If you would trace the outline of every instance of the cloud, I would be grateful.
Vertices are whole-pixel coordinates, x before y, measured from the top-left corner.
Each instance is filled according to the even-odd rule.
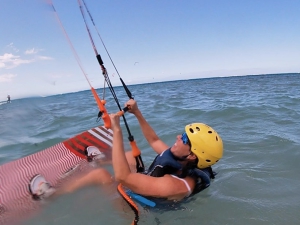
[[[53,58],[46,56],[38,56],[37,59],[42,60],[53,60]]]
[[[42,51],[42,49],[38,49],[32,48],[33,49],[29,49],[25,51],[25,54],[28,55],[36,54],[41,51]]]
[[[6,46],[10,48],[14,51],[17,52],[19,52],[19,49],[16,48],[13,43],[11,43]]]
[[[27,64],[37,62],[35,61],[39,61],[52,60],[53,58],[46,56],[36,56],[33,58],[29,59],[25,59],[21,58],[21,56],[10,54],[12,53],[5,53],[4,55],[0,55],[0,68],[11,69],[19,66],[23,64]],[[32,54],[34,54],[33,52]]]
[[[19,56],[14,56],[14,55],[9,53],[5,53],[2,57],[1,55],[0,58],[1,62],[4,62],[9,61],[14,58]]]
[[[12,81],[15,76],[16,78],[16,75],[14,74],[2,74],[4,75],[0,75],[0,83],[9,82],[11,82]]]
[[[21,59],[20,56],[14,55],[10,53],[6,53],[2,56],[0,56],[0,68],[4,68],[9,69],[16,67],[22,64],[26,64],[31,63],[35,61],[34,59]]]

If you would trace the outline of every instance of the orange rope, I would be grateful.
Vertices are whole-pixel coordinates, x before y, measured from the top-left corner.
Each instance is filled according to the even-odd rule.
[[[134,211],[135,215],[134,222],[133,220],[132,225],[137,225],[137,224],[139,220],[139,211],[138,207],[135,203],[127,194],[124,190],[122,184],[120,183],[117,188],[119,193],[132,209]]]

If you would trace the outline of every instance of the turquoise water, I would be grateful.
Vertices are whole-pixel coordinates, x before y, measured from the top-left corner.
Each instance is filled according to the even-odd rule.
[[[232,225],[273,224],[300,224],[300,196],[298,192],[300,185],[299,173],[300,169],[299,159],[300,155],[300,74],[281,74],[277,75],[246,76],[238,77],[216,78],[176,81],[129,86],[143,114],[164,141],[170,145],[174,143],[176,135],[182,133],[185,125],[192,122],[205,122],[218,131],[224,141],[224,157],[214,168],[218,175],[209,188],[198,194],[192,201],[176,206],[171,210],[150,210],[141,208],[140,224],[228,224]],[[13,100],[11,104],[0,104],[0,165],[44,149],[83,131],[101,124],[96,122],[98,111],[90,91],[79,92],[48,97]],[[131,224],[133,212],[123,203],[116,204],[108,198],[103,190],[97,187],[87,187],[87,188],[45,203],[44,208],[34,216],[21,224],[107,224]],[[131,131],[142,153],[146,165],[150,164],[155,155],[151,150],[141,134],[136,119],[129,113],[126,117]],[[119,111],[107,89],[106,94],[108,112]],[[116,87],[116,92],[122,106],[128,99],[122,88]],[[102,90],[97,90],[101,97]],[[127,137],[126,129],[123,136]]]

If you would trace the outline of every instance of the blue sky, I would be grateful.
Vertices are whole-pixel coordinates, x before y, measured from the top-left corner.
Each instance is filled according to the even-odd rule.
[[[300,72],[300,0],[157,0],[85,0],[106,46],[121,76],[126,84],[142,83],[181,79],[259,74]],[[10,94],[12,99],[33,96],[44,96],[89,89],[89,86],[76,60],[51,7],[46,0],[0,0],[0,101],[6,100],[6,96]],[[98,88],[103,87],[103,78],[91,44],[76,0],[52,0],[57,12],[81,61],[83,67],[93,87]],[[119,79],[88,17],[87,17],[97,49],[102,58],[114,85],[120,85]]]

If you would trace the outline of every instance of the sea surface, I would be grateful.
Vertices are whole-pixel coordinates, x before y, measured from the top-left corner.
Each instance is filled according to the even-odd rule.
[[[140,224],[151,225],[168,224],[172,225],[193,224],[218,225],[271,225],[300,224],[300,103],[300,74],[278,74],[274,75],[264,75],[198,79],[135,85],[129,87],[145,117],[163,140],[171,146],[175,141],[176,135],[183,133],[185,125],[194,122],[203,122],[213,127],[222,137],[224,145],[224,157],[212,168],[218,173],[209,188],[198,194],[189,201],[167,210],[145,209],[140,207]],[[88,129],[101,125],[102,121],[97,122],[98,110],[90,90],[41,98],[12,99],[12,103],[0,105],[0,165],[37,152]],[[100,187],[88,187],[76,192],[45,203],[38,213],[23,221],[22,225],[42,225],[121,224],[130,225],[134,214],[126,204],[116,206]],[[125,114],[131,132],[134,136],[141,151],[145,163],[148,167],[155,155],[142,135],[137,122],[133,115]],[[106,90],[107,108],[109,112],[117,112],[118,108],[108,90]],[[115,87],[121,106],[128,100],[122,87]],[[126,130],[124,129],[125,143],[127,138]],[[102,96],[102,88],[97,92]]]

